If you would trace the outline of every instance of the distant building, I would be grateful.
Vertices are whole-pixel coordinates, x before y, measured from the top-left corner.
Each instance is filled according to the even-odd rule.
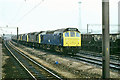
[[[119,34],[120,32],[120,0],[118,3],[118,26],[119,24],[118,29]]]

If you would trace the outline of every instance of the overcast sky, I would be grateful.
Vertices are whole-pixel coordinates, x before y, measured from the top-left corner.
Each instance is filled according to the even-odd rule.
[[[80,29],[78,30],[85,30],[87,26],[87,24],[101,24],[102,22],[102,0],[0,0],[0,27],[6,27],[7,24],[9,28],[10,27],[19,27],[19,33],[25,33],[39,31],[52,30],[57,29],[71,27],[75,27]],[[110,24],[118,24],[118,1],[120,1],[120,0],[109,0],[110,2]],[[12,29],[6,29],[0,28],[0,35],[3,31],[3,33],[16,33],[16,28]],[[77,3],[81,1],[81,4]]]

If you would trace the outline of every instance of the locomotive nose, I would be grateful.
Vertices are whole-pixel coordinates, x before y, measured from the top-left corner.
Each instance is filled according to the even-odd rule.
[[[67,39],[65,42],[66,46],[79,46],[80,42],[80,40],[76,39]]]

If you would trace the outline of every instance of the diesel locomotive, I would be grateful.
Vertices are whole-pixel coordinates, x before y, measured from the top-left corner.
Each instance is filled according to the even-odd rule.
[[[79,32],[77,28],[63,28],[65,29],[60,29],[49,31],[31,32],[33,33],[22,34],[18,35],[18,42],[25,45],[30,46],[36,47],[38,48],[49,49],[54,50],[60,52],[68,53],[69,52],[73,53],[73,54],[78,52],[80,50],[81,46],[81,35],[80,30]],[[15,35],[16,36],[12,36],[12,40],[15,41],[17,41],[17,36]]]

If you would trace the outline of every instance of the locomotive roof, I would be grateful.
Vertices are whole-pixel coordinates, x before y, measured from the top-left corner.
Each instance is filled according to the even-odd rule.
[[[28,34],[32,35],[37,35],[45,31],[41,31],[39,32],[31,32],[27,34],[30,35]]]
[[[66,31],[78,31],[79,32],[77,28],[61,28],[63,29],[59,29],[50,31],[46,31],[46,34],[53,34],[62,33]]]
[[[38,32],[31,32],[27,34],[35,35],[34,34]]]
[[[37,35],[44,32],[45,31],[39,31],[41,32],[36,32],[35,35]]]
[[[78,29],[76,28],[64,28],[55,30],[56,31],[62,32],[69,31],[78,31]]]
[[[51,30],[47,31],[43,31],[37,32],[32,32],[24,34],[18,34],[21,35],[28,35],[26,34],[31,35],[46,34],[57,34],[62,33],[66,31],[78,31],[79,32],[77,28],[63,28],[61,29],[53,30],[49,31]]]
[[[22,35],[26,35],[30,33],[23,33],[25,34],[20,34]]]

